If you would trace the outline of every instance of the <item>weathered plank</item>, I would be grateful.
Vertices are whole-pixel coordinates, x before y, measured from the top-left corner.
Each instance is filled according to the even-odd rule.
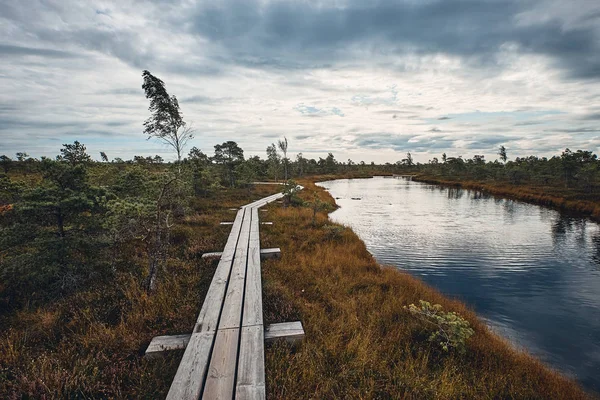
[[[266,327],[264,335],[265,342],[269,343],[279,339],[284,339],[289,342],[295,342],[303,339],[304,335],[304,332],[302,324],[300,321],[296,321],[292,322],[289,322],[272,324]]]
[[[169,351],[185,349],[190,341],[191,334],[159,336],[153,338],[144,355],[151,358],[165,353]],[[277,339],[284,339],[290,341],[294,341],[301,340],[304,336],[304,331],[300,320],[294,322],[278,323],[267,325],[264,329],[264,339],[267,344]],[[251,324],[252,320],[250,319],[243,321],[243,327],[256,326],[261,324]]]
[[[236,363],[238,348],[240,329],[235,327],[234,329],[227,329],[219,330],[217,334],[203,393],[203,399],[218,400],[218,399],[229,400],[233,399],[234,389],[235,383]]]
[[[273,222],[262,222],[259,224],[264,225],[273,225]]]
[[[261,259],[275,258],[279,257],[281,252],[280,248],[269,248],[265,249],[260,249],[260,255]],[[215,258],[221,258],[221,257],[223,253],[221,252],[212,252],[210,253],[205,253],[202,255],[202,259]]]
[[[280,258],[281,254],[281,249],[279,248],[271,248],[267,249],[261,249],[260,254],[261,259]]]
[[[197,399],[201,393],[202,387],[207,370],[214,333],[215,332],[207,332],[203,333],[196,333],[191,336],[189,343],[186,349],[186,355],[189,351],[190,356],[182,358],[176,374],[167,396],[167,400]]]
[[[232,225],[235,223],[233,222],[220,222],[220,225]]]
[[[239,258],[237,254],[234,260],[226,296],[224,301],[218,329],[225,329],[239,327],[240,323],[243,303],[244,289],[246,271],[247,249],[238,249]]]
[[[190,341],[190,334],[182,334],[180,335],[157,336],[153,338],[145,352],[145,357],[150,358],[168,351],[180,349],[185,349]]]
[[[226,245],[214,275],[196,322],[193,332],[199,332],[216,331],[221,310],[233,263],[233,259],[238,240],[241,233],[241,227],[246,210],[240,210],[237,215]]]
[[[247,399],[265,399],[266,395],[265,388],[264,340],[264,333],[261,325],[255,326],[243,327],[241,333],[238,363],[236,389],[236,394],[235,398],[238,400]]]
[[[220,259],[223,253],[224,252],[208,252],[210,253],[206,253],[202,254],[201,258],[204,259],[218,258]]]
[[[247,273],[247,277],[245,287],[245,294],[243,312],[242,326],[263,325],[262,294],[262,288],[259,251],[255,248],[250,248],[249,252]]]

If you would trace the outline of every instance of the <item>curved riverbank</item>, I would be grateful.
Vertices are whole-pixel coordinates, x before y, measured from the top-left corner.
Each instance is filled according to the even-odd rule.
[[[273,398],[416,398],[588,398],[587,394],[573,381],[550,369],[528,354],[515,350],[507,342],[496,335],[463,303],[450,299],[417,279],[395,269],[380,266],[367,250],[365,245],[353,231],[331,222],[325,214],[319,214],[313,226],[311,209],[270,207],[266,217],[275,222],[271,231],[265,230],[264,246],[281,246],[283,259],[264,263],[265,318],[268,323],[299,319],[303,322],[306,334],[303,344],[295,349],[282,342],[267,349],[267,384],[269,396]],[[412,316],[402,307],[420,300],[440,304],[444,310],[457,312],[466,318],[477,333],[468,341],[465,353],[445,352],[427,340],[431,332],[428,326]],[[299,195],[306,201],[312,201],[315,194],[333,210],[334,201],[328,193],[311,182],[301,181],[306,190]]]
[[[447,186],[458,187],[470,190],[484,191],[491,194],[498,196],[553,208],[580,216],[588,217],[595,221],[600,222],[600,204],[594,201],[571,199],[548,192],[548,188],[538,187],[516,186],[474,181],[463,181],[439,178],[421,174],[415,174],[412,179],[419,182]]]

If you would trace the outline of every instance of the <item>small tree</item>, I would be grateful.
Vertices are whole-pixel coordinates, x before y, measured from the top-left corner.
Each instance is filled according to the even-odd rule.
[[[222,144],[214,146],[215,151],[213,159],[216,163],[225,166],[229,179],[230,187],[235,187],[235,167],[244,160],[243,150],[239,147],[237,143],[233,141],[227,141]]]
[[[180,166],[182,153],[188,141],[193,138],[193,128],[187,127],[180,110],[177,98],[168,94],[163,81],[153,75],[145,69],[142,74],[144,82],[142,86],[145,92],[146,98],[150,99],[149,111],[151,112],[151,116],[144,122],[144,133],[148,135],[148,139],[155,138],[173,148],[177,152],[178,173],[182,172]]]
[[[100,152],[101,160],[104,162],[108,162],[109,160],[105,152],[103,151]]]
[[[285,206],[299,202],[301,202],[296,195],[298,189],[298,185],[295,181],[290,179],[290,180],[286,181],[283,188],[282,192],[284,196],[284,206]]]
[[[500,160],[504,163],[506,163],[507,159],[507,154],[506,149],[502,144],[499,148],[498,155],[500,156]]]
[[[275,181],[277,181],[279,176],[280,166],[280,157],[277,152],[277,148],[274,144],[269,145],[266,150],[267,154],[268,171]]]
[[[12,160],[7,156],[6,155],[2,155],[1,157],[0,155],[0,166],[1,164],[5,174],[7,174],[12,164]]]
[[[284,137],[284,141],[280,140],[278,141],[278,145],[279,149],[283,152],[284,156],[283,158],[284,170],[284,179],[287,183],[288,177],[288,170],[287,166],[288,162],[287,155],[288,145],[288,141],[286,137]]]
[[[77,141],[72,144],[64,144],[63,147],[65,147],[59,151],[63,154],[57,157],[57,160],[62,161],[66,161],[73,166],[84,163],[90,162],[91,158],[86,152],[86,146]]]
[[[30,156],[27,153],[23,152],[17,152],[16,155],[17,161],[22,162],[23,162]]]
[[[196,147],[193,147],[188,154],[188,161],[190,162],[192,171],[192,182],[194,193],[197,196],[205,194],[208,183],[205,177],[206,168],[210,163],[209,157]]]

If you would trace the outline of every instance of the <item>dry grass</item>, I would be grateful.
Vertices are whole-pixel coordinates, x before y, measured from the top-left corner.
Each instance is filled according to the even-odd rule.
[[[334,228],[322,211],[312,226],[312,209],[272,206],[260,217],[275,223],[261,228],[262,247],[282,247],[282,259],[263,263],[265,322],[302,320],[307,338],[295,348],[280,342],[268,348],[266,354],[269,397],[274,399],[467,398],[547,398],[576,399],[587,397],[575,383],[549,370],[528,355],[514,351],[503,341],[492,334],[463,303],[450,300],[409,275],[378,266],[357,236],[350,229]],[[192,205],[194,211],[178,224],[174,234],[176,244],[167,271],[163,271],[157,293],[148,297],[140,287],[141,276],[122,274],[109,286],[99,286],[41,307],[32,306],[2,317],[0,321],[0,398],[164,398],[183,352],[174,352],[162,359],[147,361],[141,356],[153,336],[190,332],[214,272],[214,264],[202,262],[198,256],[204,252],[222,250],[230,228],[218,226],[219,222],[233,219],[235,212],[228,209],[268,195],[278,189],[268,186],[258,186],[252,191],[228,191],[216,198],[196,199]],[[470,321],[476,333],[469,341],[466,355],[441,352],[428,342],[426,328],[401,308],[420,299],[442,304],[446,310],[457,311]],[[306,189],[299,195],[310,202],[315,191],[321,200],[333,204],[333,198],[310,182],[302,181]],[[132,257],[132,262],[144,266],[144,260]]]

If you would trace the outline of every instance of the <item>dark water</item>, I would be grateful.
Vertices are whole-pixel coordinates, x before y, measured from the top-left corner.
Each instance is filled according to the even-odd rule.
[[[525,348],[549,365],[577,379],[588,389],[600,391],[600,226],[586,219],[569,217],[549,209],[466,190],[440,187],[401,179],[380,177],[371,179],[339,180],[322,183],[336,199],[341,208],[330,215],[333,220],[351,227],[364,241],[371,252],[380,263],[396,266],[417,276],[446,294],[459,298],[473,307],[496,332],[508,338],[518,347]]]

